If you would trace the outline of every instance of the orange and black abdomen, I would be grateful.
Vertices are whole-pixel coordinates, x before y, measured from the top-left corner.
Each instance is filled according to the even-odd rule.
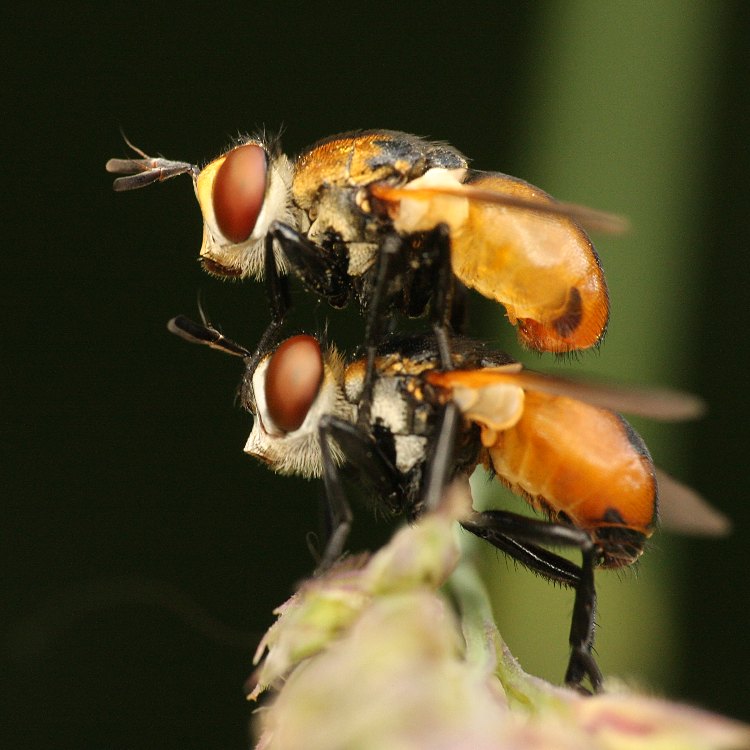
[[[512,323],[518,325],[519,336],[524,344],[536,350],[562,353],[592,347],[599,343],[605,332],[609,315],[609,305],[607,287],[598,257],[588,236],[575,222],[566,217],[471,200],[465,229],[452,235],[452,264],[455,275],[466,285],[503,304]],[[554,200],[543,191],[522,180],[498,173],[473,172],[465,183],[472,187],[516,198],[552,204]]]
[[[653,464],[644,443],[625,420],[616,413],[568,398],[526,390],[523,414],[515,426],[498,433],[494,445],[488,447],[492,465],[497,474],[513,488],[523,493],[534,506],[548,511],[553,518],[567,519],[590,534],[602,551],[601,566],[618,567],[632,563],[641,553],[646,539],[652,534],[657,518],[657,489]]]

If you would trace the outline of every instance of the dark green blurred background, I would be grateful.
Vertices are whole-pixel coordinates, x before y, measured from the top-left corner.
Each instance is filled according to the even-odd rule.
[[[658,462],[694,485],[735,520],[735,534],[718,542],[657,537],[636,574],[601,574],[599,650],[603,669],[649,688],[749,720],[750,604],[747,564],[748,347],[750,264],[747,253],[748,95],[748,4],[663,1],[625,3],[572,2],[468,4],[245,4],[218,11],[182,3],[27,5],[5,20],[3,106],[4,255],[2,387],[3,471],[2,722],[20,748],[238,748],[246,745],[249,710],[241,690],[258,636],[272,621],[271,611],[312,567],[304,535],[316,526],[317,485],[274,476],[241,453],[251,420],[232,404],[240,363],[184,344],[165,333],[165,320],[179,312],[194,314],[199,291],[212,317],[229,334],[252,347],[268,318],[260,286],[221,284],[203,274],[196,261],[201,221],[187,178],[132,194],[114,195],[102,166],[108,157],[126,155],[119,128],[148,152],[200,162],[216,155],[240,131],[285,125],[285,147],[291,154],[324,134],[364,127],[395,128],[447,140],[472,157],[476,166],[522,176],[560,197],[629,215],[635,231],[625,238],[597,238],[614,305],[610,331],[601,352],[568,364],[526,355],[533,366],[692,389],[706,397],[712,411],[699,425],[665,427],[639,423]],[[493,558],[503,632],[528,669],[555,679],[562,677],[571,598]],[[475,306],[476,333],[510,348],[513,336],[496,306]],[[372,547],[388,532],[359,511],[352,547]],[[298,319],[321,328],[329,312],[298,291]],[[363,324],[354,313],[336,316],[334,332],[353,343]]]

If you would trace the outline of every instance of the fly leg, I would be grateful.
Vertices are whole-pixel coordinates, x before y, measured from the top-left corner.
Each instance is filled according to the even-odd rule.
[[[345,260],[340,257],[333,251],[315,243],[293,228],[281,222],[275,221],[270,226],[269,235],[278,242],[294,273],[298,276],[305,286],[319,296],[324,298],[334,307],[340,308],[346,305],[350,295],[348,273]]]
[[[435,282],[435,287],[430,308],[430,318],[438,349],[441,369],[448,370],[453,368],[450,343],[451,320],[465,318],[465,310],[457,310],[453,309],[455,278],[452,271],[451,258],[451,245],[450,230],[447,224],[439,224],[428,236],[426,242],[434,255],[433,261],[436,265]],[[461,304],[465,304],[465,294],[461,298]]]
[[[555,583],[574,588],[578,586],[581,579],[581,568],[568,560],[535,544],[519,541],[512,530],[505,530],[505,524],[496,524],[494,519],[488,515],[499,511],[488,511],[474,514],[471,520],[461,521],[462,527],[486,541],[528,569]],[[517,516],[520,524],[526,517]]]
[[[347,275],[333,252],[316,244],[291,227],[281,222],[273,221],[265,240],[264,267],[267,294],[271,307],[272,319],[247,367],[247,372],[254,372],[262,356],[268,352],[275,341],[290,306],[287,278],[279,275],[274,256],[274,241],[277,242],[293,271],[303,284],[316,294],[327,299],[333,307],[343,307],[348,300]]]
[[[321,419],[319,427],[319,440],[322,454],[323,476],[327,500],[330,531],[327,543],[316,569],[316,574],[323,572],[341,556],[352,525],[352,512],[345,493],[339,463],[334,455],[333,442],[337,446],[345,461],[372,490],[373,496],[388,512],[398,513],[401,503],[400,474],[379,446],[369,430],[331,415],[326,415]]]
[[[420,510],[430,511],[434,510],[439,506],[444,490],[451,478],[451,474],[454,463],[455,448],[462,417],[458,407],[455,403],[450,402],[444,407],[440,420],[437,432],[437,436],[433,443],[431,453],[428,459],[423,484]]]
[[[450,317],[449,324],[452,331],[457,334],[464,335],[468,326],[469,315],[468,314],[468,288],[453,275],[453,289],[452,300],[450,308]]]
[[[279,275],[274,256],[273,237],[270,233],[266,235],[264,246],[264,276],[267,296],[271,309],[271,321],[262,335],[256,350],[249,359],[246,369],[248,373],[254,373],[260,360],[274,345],[287,313],[290,306],[288,282],[287,278]]]
[[[593,570],[599,553],[591,542],[587,548],[582,548],[583,559],[581,581],[577,587],[569,640],[571,647],[571,654],[565,678],[566,685],[582,690],[581,683],[585,676],[588,676],[594,692],[600,692],[602,684],[602,675],[592,654],[594,636],[596,596]]]
[[[365,336],[366,368],[359,409],[359,425],[369,425],[377,345],[382,337],[390,283],[396,270],[398,255],[404,251],[402,238],[397,235],[387,235],[379,247],[376,277],[368,309]],[[448,225],[440,224],[425,239],[426,255],[425,261],[435,266],[434,287],[430,309],[431,324],[435,336],[442,369],[453,369],[450,344],[450,321],[453,315],[458,319],[463,318],[463,312],[452,310],[454,283],[450,255],[450,231]]]
[[[569,639],[571,653],[565,677],[566,685],[583,691],[581,683],[587,676],[594,692],[600,692],[602,685],[602,675],[592,655],[596,599],[593,570],[599,558],[599,550],[585,531],[573,527],[526,517],[505,511],[487,511],[474,514],[471,520],[462,522],[463,527],[489,542],[531,570],[549,579],[575,588],[575,599]],[[538,545],[553,545],[580,548],[582,555],[582,564],[580,568]]]
[[[359,400],[358,423],[362,428],[369,428],[375,372],[375,362],[378,344],[382,338],[385,327],[384,323],[388,298],[388,290],[397,256],[402,248],[402,240],[396,235],[386,235],[380,246],[376,263],[376,275],[371,297],[368,303],[364,345],[365,353],[365,372],[362,390]]]

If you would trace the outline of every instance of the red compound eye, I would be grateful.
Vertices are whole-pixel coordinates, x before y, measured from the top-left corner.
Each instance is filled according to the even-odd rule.
[[[257,144],[247,144],[230,151],[215,176],[212,194],[213,207],[218,227],[224,236],[234,244],[238,244],[247,240],[252,233],[262,208],[265,193],[267,167],[265,150]]]
[[[323,377],[323,362],[319,344],[315,338],[304,334],[290,338],[281,344],[271,358],[266,372],[265,385],[265,393],[269,415],[277,427],[284,432],[293,432],[301,426],[318,393]]]

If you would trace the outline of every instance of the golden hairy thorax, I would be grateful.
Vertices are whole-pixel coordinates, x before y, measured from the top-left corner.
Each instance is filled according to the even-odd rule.
[[[358,187],[384,180],[399,184],[419,176],[434,166],[446,166],[454,168],[466,165],[466,159],[456,150],[444,144],[430,142],[413,135],[393,131],[375,130],[333,136],[318,142],[302,153],[296,160],[292,191],[294,202],[305,211],[309,210],[318,199],[321,189]]]

